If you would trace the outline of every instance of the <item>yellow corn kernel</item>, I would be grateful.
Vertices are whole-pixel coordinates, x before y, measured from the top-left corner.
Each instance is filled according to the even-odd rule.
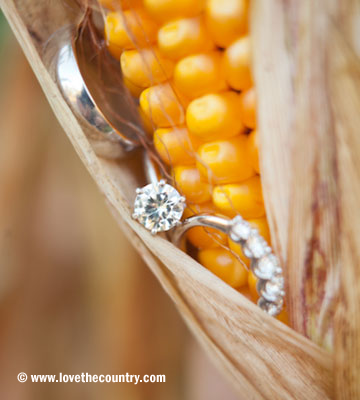
[[[246,135],[240,135],[233,138],[206,143],[199,147],[198,152],[199,158],[197,162],[197,166],[203,176],[215,184],[224,184],[243,181],[255,175],[255,172],[248,162],[246,155]]]
[[[277,319],[286,325],[290,326],[289,317],[286,309],[285,306],[284,307],[280,313],[276,317]]]
[[[223,60],[224,64],[224,71],[228,83],[233,89],[238,90],[245,90],[253,86],[252,74],[251,73],[251,65],[250,40],[248,35],[237,40],[230,46],[225,51]]]
[[[213,201],[216,207],[226,215],[232,217],[239,213],[246,219],[263,217],[265,214],[264,204],[262,195],[261,182],[259,176],[255,176],[240,183],[229,184],[215,187],[213,191]]]
[[[199,15],[203,10],[205,6],[205,0],[144,0],[144,5],[146,9],[153,17],[155,19],[162,22],[177,19],[177,18],[192,17]]]
[[[208,0],[206,10],[207,25],[214,41],[219,47],[227,47],[236,39],[240,36],[246,34],[248,23],[248,9],[247,0]]]
[[[198,204],[208,202],[211,200],[211,186],[209,183],[201,181],[200,174],[198,170],[195,166],[178,166],[173,169],[175,183],[178,189],[186,198],[188,203],[194,203]]]
[[[140,106],[138,106],[138,110],[141,122],[142,122],[142,126],[144,130],[145,133],[150,137],[152,137],[154,132],[154,126],[152,122],[148,117],[143,111]]]
[[[161,27],[158,32],[158,46],[163,55],[171,59],[177,60],[189,55],[200,52],[204,52],[212,50],[214,48],[214,44],[207,33],[205,26],[204,19],[201,17],[196,17],[194,18],[184,18],[169,22]]]
[[[259,159],[258,138],[257,130],[254,130],[249,134],[247,139],[246,150],[248,157],[249,162],[257,173],[260,173]]]
[[[156,130],[154,134],[154,146],[161,158],[166,164],[174,165],[191,165],[195,164],[195,152],[202,142],[190,135],[186,127],[176,127],[174,128],[161,128]]]
[[[249,271],[248,278],[248,285],[252,299],[254,300],[252,301],[257,301],[259,298],[260,297],[257,291],[256,285],[257,285],[258,278],[254,275],[252,271]]]
[[[99,0],[100,5],[107,9],[112,11],[116,11],[116,10],[121,8],[120,0]]]
[[[132,49],[138,47],[145,47],[156,41],[158,26],[147,14],[143,9],[133,9],[122,12],[111,12],[106,16],[105,23],[105,35],[107,46],[110,52],[115,58],[120,59],[121,54],[124,49]]]
[[[255,302],[250,291],[249,287],[248,286],[244,286],[238,289],[239,294],[240,293],[244,296],[249,300],[253,302]]]
[[[147,117],[153,122],[156,127],[168,127],[185,124],[185,117],[184,108],[186,105],[186,101],[177,94],[169,83],[164,83],[159,85],[153,86],[143,91],[140,96],[140,106]]]
[[[217,248],[213,249],[207,249],[199,251],[198,256],[199,261],[202,265],[208,269],[221,279],[227,283],[231,286],[235,288],[239,288],[246,285],[248,273],[244,266],[232,255],[230,251],[222,248]]]
[[[161,83],[172,77],[174,66],[173,62],[160,56],[158,50],[154,48],[146,48],[148,49],[136,50],[128,50],[123,52],[120,58],[121,67],[124,78],[135,86],[143,89],[155,84]]]
[[[125,10],[131,8],[140,7],[142,4],[142,0],[100,0],[100,4],[107,9],[113,11],[121,10]]]
[[[270,233],[266,217],[262,217],[262,218],[253,219],[249,219],[248,221],[251,225],[254,228],[258,229],[259,232],[269,245],[271,245],[271,242]],[[228,241],[229,248],[240,257],[241,260],[248,266],[250,266],[250,260],[243,253],[241,246],[237,243],[236,243],[229,238]]]
[[[256,96],[254,87],[242,92],[240,95],[240,101],[239,114],[241,119],[245,126],[251,129],[256,129]]]
[[[140,7],[144,6],[143,5],[143,0],[120,0],[121,5],[122,9],[124,10]]]
[[[215,92],[226,89],[227,86],[222,72],[221,53],[219,52],[209,52],[211,53],[206,53],[187,56],[179,61],[176,65],[174,73],[174,82],[177,88],[189,98],[194,98],[213,92]]]
[[[237,135],[243,131],[244,127],[238,115],[239,102],[239,98],[237,94],[233,92],[224,92],[226,93],[209,94],[193,100],[188,106],[186,114],[186,120],[189,131],[203,141],[212,141],[220,138],[225,139],[230,138]]]
[[[227,235],[217,230],[211,228],[195,227],[187,231],[187,238],[192,245],[199,249],[203,249],[210,248],[219,247],[220,244],[225,245],[227,244]],[[191,216],[205,213],[208,214],[215,214],[217,211],[212,203],[206,203],[202,204],[196,204],[189,207],[185,209],[183,217],[187,218]]]

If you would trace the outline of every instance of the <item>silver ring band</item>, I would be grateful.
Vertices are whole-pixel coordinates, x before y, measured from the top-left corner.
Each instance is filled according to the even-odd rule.
[[[177,246],[179,246],[181,239],[186,232],[191,229],[195,227],[199,227],[212,228],[222,232],[228,235],[231,227],[231,220],[228,220],[222,217],[216,216],[217,215],[200,214],[188,218],[183,221],[181,225],[180,225],[175,228],[171,237],[172,242]]]
[[[92,94],[81,71],[73,44],[67,41],[61,48],[58,54],[56,68],[57,81],[67,102],[78,115],[83,119],[101,135],[111,141],[120,144],[124,152],[120,156],[124,156],[129,152],[139,146],[139,141],[135,138],[133,133],[131,138],[126,136],[112,125],[106,117],[94,99]]]

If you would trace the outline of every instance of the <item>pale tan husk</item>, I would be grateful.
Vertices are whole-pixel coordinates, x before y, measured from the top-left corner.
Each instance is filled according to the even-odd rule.
[[[335,323],[336,395],[346,399],[359,393],[359,317],[355,306],[359,304],[359,289],[356,283],[356,268],[359,263],[357,225],[356,195],[359,191],[357,168],[360,152],[356,129],[359,125],[359,95],[354,86],[359,77],[358,60],[351,40],[355,32],[348,27],[342,33],[340,19],[356,26],[358,15],[351,8],[338,11],[336,1],[277,1],[257,0],[253,2],[252,23],[254,49],[254,70],[259,99],[259,119],[261,134],[261,162],[266,205],[276,250],[287,268],[289,303],[294,328],[322,345],[331,347],[332,313],[337,312]],[[73,21],[76,16],[60,2],[50,2],[46,0],[0,0],[1,5],[38,78],[53,109],[80,157],[103,193],[119,225],[128,235],[172,299],[189,326],[219,367],[228,377],[244,399],[325,399],[334,397],[333,378],[333,356],[318,345],[264,313],[253,304],[161,237],[153,237],[131,219],[131,202],[139,182],[136,157],[130,162],[117,162],[98,157],[88,139],[89,133],[65,102],[49,68],[45,66],[43,51],[46,41],[56,30]],[[339,276],[343,277],[340,286],[341,303],[336,295]],[[351,101],[343,98],[342,87],[347,88]],[[329,295],[324,303],[319,287]],[[334,56],[328,48],[333,43]],[[310,273],[320,279],[310,280]],[[100,148],[106,152],[106,142]],[[306,315],[312,318],[309,325]],[[347,392],[342,391],[347,383]]]

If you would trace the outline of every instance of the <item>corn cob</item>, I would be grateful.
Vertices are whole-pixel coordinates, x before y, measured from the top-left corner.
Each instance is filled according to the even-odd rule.
[[[113,0],[105,21],[105,35],[108,49],[120,62],[125,84],[133,95],[139,98],[141,113],[147,127],[152,123],[154,146],[163,162],[171,167],[176,186],[186,198],[189,205],[184,217],[201,212],[219,213],[232,217],[239,213],[255,227],[270,244],[270,239],[261,188],[256,125],[256,97],[250,68],[251,46],[248,31],[248,0],[148,0],[138,1],[130,10],[122,0]],[[233,287],[257,301],[256,278],[248,269],[249,261],[243,254],[241,248],[223,235],[200,228],[195,228],[186,235],[189,242],[198,249],[199,262]],[[279,319],[285,319],[283,312]],[[108,6],[108,0],[102,4]]]

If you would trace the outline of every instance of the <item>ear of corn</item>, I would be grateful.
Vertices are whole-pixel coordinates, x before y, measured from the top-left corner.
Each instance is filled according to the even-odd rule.
[[[105,22],[105,35],[109,50],[120,62],[125,84],[134,96],[138,96],[142,114],[146,121],[151,121],[155,148],[163,162],[171,166],[174,183],[186,198],[189,205],[184,217],[199,212],[221,213],[231,217],[239,213],[253,224],[270,244],[270,239],[261,188],[256,127],[256,98],[251,72],[251,43],[248,33],[248,0],[145,0],[130,9],[117,0],[120,11],[108,11]],[[230,285],[256,300],[255,278],[248,270],[248,262],[238,246],[217,233],[197,227],[188,233],[189,242],[199,249],[198,258],[203,265]]]

